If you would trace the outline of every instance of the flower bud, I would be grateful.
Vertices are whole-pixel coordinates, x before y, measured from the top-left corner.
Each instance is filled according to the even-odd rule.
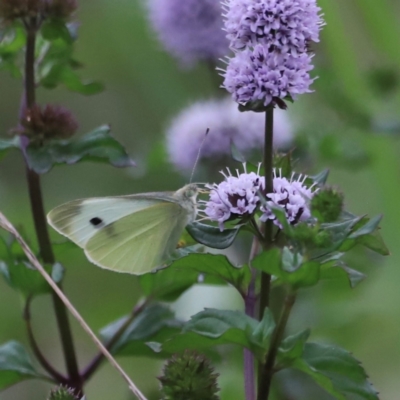
[[[22,128],[17,129],[17,133],[27,136],[31,139],[42,141],[50,139],[66,139],[72,136],[78,128],[78,124],[70,111],[61,106],[47,105],[42,109],[37,104],[32,108],[26,110],[21,122]]]
[[[319,191],[312,199],[311,204],[311,212],[314,217],[318,219],[319,222],[324,223],[334,222],[338,220],[342,212],[343,208],[343,203],[344,199],[343,194],[332,188],[328,188]]]
[[[73,390],[69,388],[62,386],[61,386],[57,388],[53,390],[52,390],[48,398],[48,400],[78,400],[78,397],[75,396]]]
[[[0,0],[0,17],[5,19],[11,21],[15,20],[19,18],[23,18],[36,17],[41,14],[44,10],[46,2],[43,0]]]
[[[47,2],[46,11],[46,15],[51,18],[62,19],[66,19],[70,18],[77,9],[78,5],[76,0],[51,0]]]
[[[168,361],[164,368],[164,373],[162,377],[158,378],[162,385],[163,400],[218,400],[217,392],[219,391],[217,380],[218,374],[215,373],[209,362],[204,356],[192,351],[185,351],[184,355],[175,355]]]

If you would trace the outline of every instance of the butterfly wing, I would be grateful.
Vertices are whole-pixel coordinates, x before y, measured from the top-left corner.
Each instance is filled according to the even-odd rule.
[[[89,239],[85,246],[85,253],[89,260],[98,266],[120,272],[124,272],[139,275],[149,272],[161,265],[175,248],[180,236],[190,217],[187,211],[176,202],[166,201],[159,201],[154,204],[114,221],[98,231],[94,236]]]
[[[115,197],[93,198],[72,201],[57,207],[48,214],[48,221],[51,226],[61,234],[67,237],[83,249],[87,243],[99,230],[128,215],[145,209],[159,202],[159,199],[153,199],[143,196],[123,196],[121,197]]]

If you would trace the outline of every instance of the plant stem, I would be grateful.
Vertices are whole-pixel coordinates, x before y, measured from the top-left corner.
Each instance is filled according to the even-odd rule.
[[[32,213],[41,256],[45,264],[54,264],[55,260],[48,231],[44,207],[39,175],[26,165],[26,175],[27,179]],[[69,385],[73,387],[76,393],[82,395],[82,380],[80,376],[73,339],[66,309],[63,303],[56,294],[52,291],[52,298],[58,326],[69,379]],[[29,110],[35,106],[36,98],[35,71],[35,52],[36,36],[38,28],[36,20],[33,18],[26,24],[27,36],[25,66],[25,90],[24,92],[25,100],[20,103]],[[22,109],[20,115],[24,114]]]
[[[131,314],[124,323],[117,331],[114,335],[108,342],[105,347],[109,352],[114,347],[130,325],[139,314],[144,310],[148,303],[148,301],[144,301],[136,306],[131,313]],[[85,369],[81,375],[84,382],[88,381],[91,377],[97,370],[100,365],[105,358],[104,354],[101,352],[99,352],[88,365]]]
[[[28,334],[28,337],[31,348],[37,359],[42,366],[54,379],[57,383],[66,385],[68,383],[68,379],[57,371],[48,361],[44,356],[41,351],[35,339],[31,323],[31,317],[30,308],[32,297],[28,297],[25,304],[24,313],[24,318]]]
[[[244,299],[245,303],[245,314],[255,319],[256,315],[257,298],[256,291],[256,284],[257,272],[251,265],[252,260],[256,257],[259,252],[260,248],[260,243],[258,238],[254,236],[251,250],[249,258],[249,266],[251,269],[251,273],[252,277],[247,294]],[[251,351],[247,349],[244,349],[244,369],[245,391],[245,396],[246,400],[256,400],[255,383],[255,372],[254,357]]]
[[[273,107],[271,107],[266,111],[265,118],[265,133],[264,156],[265,191],[265,194],[273,192],[273,135],[274,113]],[[261,319],[263,316],[265,308],[269,306],[271,275],[262,272],[261,279],[260,306],[259,309],[259,318]],[[272,247],[273,239],[273,221],[269,219],[265,222],[264,240],[263,247],[265,251]]]
[[[266,358],[266,362],[263,368],[260,372],[259,387],[257,400],[268,400],[271,385],[272,377],[274,373],[274,366],[280,343],[281,343],[288,320],[293,306],[295,302],[295,297],[296,297],[294,293],[291,293],[286,296],[281,316],[272,336],[270,347]]]

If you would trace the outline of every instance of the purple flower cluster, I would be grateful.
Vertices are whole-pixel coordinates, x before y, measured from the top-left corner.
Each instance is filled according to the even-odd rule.
[[[323,24],[320,14],[321,10],[317,5],[315,0],[228,0],[225,4],[226,13],[225,26],[232,48],[239,49],[259,43],[265,44],[270,51],[276,49],[283,53],[290,53],[294,55],[307,52],[309,41],[319,42],[319,32]]]
[[[228,46],[228,42],[222,29],[223,25],[222,14],[222,6],[219,0],[148,0],[149,17],[153,27],[166,50],[178,59],[185,65],[191,65],[199,61],[210,61],[215,62],[221,57],[227,54]]]
[[[226,71],[223,72],[225,88],[239,104],[246,105],[258,104],[265,107],[276,104],[284,106],[283,101],[288,98],[295,99],[296,95],[310,92],[310,86],[313,82],[308,73],[313,69],[312,62],[313,55],[308,51],[310,42],[319,42],[319,30],[324,25],[320,13],[321,9],[317,5],[315,0],[227,0],[224,4],[225,12],[225,26],[230,42],[230,46],[235,52],[234,57],[228,59]]]
[[[265,222],[269,219],[273,220],[274,224],[282,229],[281,223],[277,220],[272,210],[273,207],[279,207],[285,210],[287,219],[290,224],[294,225],[302,221],[306,221],[311,218],[311,214],[309,204],[315,192],[312,187],[307,187],[304,183],[306,176],[301,176],[294,180],[293,177],[289,180],[279,175],[278,177],[274,170],[274,192],[266,194],[266,204],[262,204],[260,197],[260,193],[264,188],[264,178],[253,172],[249,173],[246,172],[233,177],[228,170],[229,175],[224,174],[225,180],[219,184],[215,184],[208,186],[210,190],[210,195],[209,200],[205,202],[205,207],[204,212],[207,218],[218,223],[222,232],[225,221],[252,216],[260,206],[261,215],[260,220]]]
[[[226,180],[219,184],[215,184],[209,187],[210,191],[210,199],[206,203],[205,214],[213,221],[217,221],[222,232],[225,221],[232,219],[242,218],[246,216],[251,216],[255,211],[260,201],[260,199],[257,193],[262,188],[263,184],[262,178],[253,172],[241,174],[233,177],[228,169],[229,175],[224,175]]]
[[[294,225],[300,222],[309,220],[311,218],[311,214],[309,204],[315,192],[312,187],[305,187],[304,182],[307,177],[304,175],[300,175],[297,180],[293,180],[293,175],[290,180],[280,176],[276,176],[276,171],[273,171],[275,175],[273,185],[274,189],[273,193],[267,194],[267,203],[261,206],[261,210],[263,214],[260,219],[264,222],[269,219],[273,220],[274,224],[282,229],[282,226],[275,216],[273,212],[271,211],[272,207],[280,207],[285,210],[287,219],[290,224]]]
[[[179,170],[190,171],[193,167],[198,152],[201,146],[201,159],[207,159],[214,163],[231,154],[231,140],[243,154],[247,154],[257,149],[262,149],[264,140],[264,129],[265,117],[260,113],[243,113],[239,111],[237,105],[229,98],[196,102],[185,109],[173,119],[166,133],[167,145],[167,150],[171,161]],[[286,111],[276,110],[274,121],[274,149],[281,150],[289,147],[293,138],[293,128]],[[209,134],[202,146],[206,130],[209,129]]]
[[[237,53],[230,61],[227,67],[225,74],[224,87],[231,93],[234,100],[240,104],[244,105],[251,102],[259,102],[265,106],[267,106],[277,98],[284,99],[289,95],[292,99],[296,99],[297,95],[310,92],[310,86],[313,81],[309,75],[309,71],[313,69],[311,62],[311,56],[305,53],[296,56],[274,52],[270,52],[262,45],[258,43],[253,50],[247,49]]]

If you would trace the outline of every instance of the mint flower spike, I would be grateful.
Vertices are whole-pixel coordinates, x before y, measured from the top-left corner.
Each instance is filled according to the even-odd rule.
[[[240,174],[237,169],[237,176],[232,176],[231,172],[227,168],[228,175],[221,171],[225,179],[221,184],[206,185],[210,190],[210,195],[209,200],[205,202],[205,208],[204,213],[209,220],[218,222],[220,230],[223,231],[224,227],[224,222],[235,219],[252,216],[260,202],[258,194],[259,190],[263,190],[264,184],[264,178],[253,172]]]
[[[247,46],[253,46],[259,43],[267,45],[269,50],[295,55],[308,51],[309,42],[319,42],[319,33],[324,23],[321,14],[321,8],[317,6],[316,0],[227,0],[222,4],[225,11],[225,29],[232,48],[237,49],[242,49]]]
[[[244,106],[248,105],[252,103],[260,104],[265,107],[276,104],[280,105],[285,99],[296,99],[297,95],[311,92],[310,87],[314,80],[310,77],[309,72],[314,68],[312,64],[312,55],[305,53],[294,56],[290,54],[282,54],[275,52],[270,52],[266,46],[259,44],[252,49],[246,49],[236,53],[233,58],[228,59],[226,70],[221,74],[224,78],[223,86],[232,96],[235,101]]]
[[[231,141],[245,155],[263,147],[264,139],[264,129],[265,117],[258,113],[243,113],[239,111],[236,103],[229,98],[204,101],[194,103],[180,112],[172,121],[166,132],[166,142],[169,159],[178,171],[191,171],[198,152],[201,146],[200,158],[205,159],[212,164],[231,156]],[[277,109],[274,120],[274,149],[283,150],[289,148],[293,138],[293,126],[286,112]],[[202,145],[207,129],[209,129],[209,134]]]
[[[286,217],[289,223],[294,225],[300,222],[307,221],[311,218],[310,203],[314,195],[317,191],[314,183],[311,187],[307,187],[304,183],[307,178],[307,175],[299,175],[297,179],[294,179],[294,173],[289,180],[281,175],[280,169],[278,176],[275,169],[273,182],[274,192],[266,194],[267,204],[260,207],[263,214],[260,219],[262,221],[273,220],[273,223],[281,229],[283,229],[282,225],[276,218],[274,214],[271,210],[272,207],[282,207],[286,212]]]
[[[216,62],[227,53],[229,43],[225,36],[225,32],[223,32],[222,7],[219,0],[148,0],[148,11],[151,24],[164,48],[180,61],[185,66],[191,66],[199,61]]]

